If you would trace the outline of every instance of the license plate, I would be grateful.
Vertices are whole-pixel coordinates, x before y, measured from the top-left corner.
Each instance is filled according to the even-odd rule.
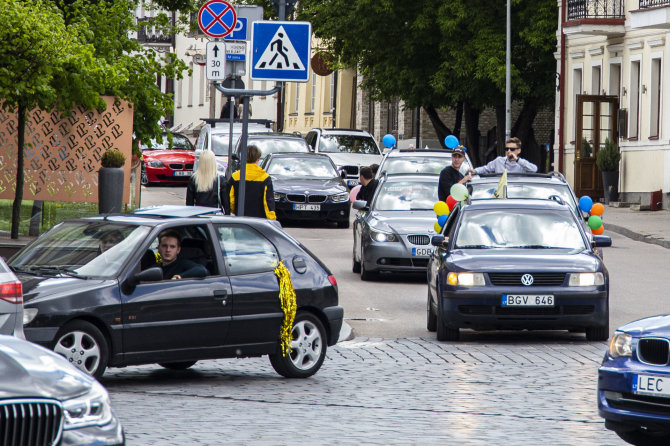
[[[633,393],[659,396],[670,397],[670,376],[667,377],[650,375],[633,374],[632,389]]]
[[[192,171],[174,171],[174,176],[190,176],[192,175]]]
[[[554,295],[502,295],[502,306],[531,307],[554,307]]]
[[[320,211],[320,205],[316,204],[294,204],[293,206],[293,210],[304,211]]]
[[[412,248],[412,256],[421,256],[419,257],[431,256],[433,252],[433,248]]]
[[[361,182],[358,180],[353,179],[349,180],[346,180],[346,184],[349,186],[355,186],[359,184]]]

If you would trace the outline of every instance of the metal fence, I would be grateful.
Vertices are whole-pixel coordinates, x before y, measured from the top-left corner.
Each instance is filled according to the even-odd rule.
[[[670,6],[670,0],[639,0],[639,9],[643,9],[656,7],[663,6]]]
[[[592,19],[617,19],[624,18],[624,0],[567,0],[567,20]],[[640,5],[644,1],[652,3],[657,3],[663,1],[667,3],[670,0],[640,0]]]

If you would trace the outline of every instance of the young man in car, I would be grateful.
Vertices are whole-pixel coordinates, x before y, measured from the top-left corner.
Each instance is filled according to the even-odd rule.
[[[162,232],[158,237],[159,244],[158,251],[161,257],[161,262],[151,266],[159,266],[163,271],[163,279],[173,279],[173,280],[185,278],[204,277],[208,275],[208,271],[204,266],[190,260],[179,257],[181,250],[181,238],[177,231],[168,229]]]
[[[472,178],[472,176],[469,172],[465,177],[459,170],[465,159],[465,151],[460,146],[453,149],[451,160],[451,164],[443,169],[440,173],[438,187],[438,199],[441,201],[445,201],[450,194],[451,187],[456,183],[460,183],[464,184]]]
[[[469,172],[474,174],[497,173],[503,173],[506,169],[508,173],[536,173],[538,169],[536,165],[519,156],[521,152],[521,142],[519,138],[513,137],[508,139],[505,145],[505,156],[499,156],[484,166],[477,167]]]

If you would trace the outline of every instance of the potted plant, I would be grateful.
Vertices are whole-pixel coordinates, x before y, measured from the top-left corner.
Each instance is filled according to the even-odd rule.
[[[607,204],[618,199],[618,184],[619,164],[621,156],[616,143],[608,138],[605,142],[604,146],[596,153],[596,164],[602,173],[605,202]]]
[[[99,213],[104,214],[121,212],[123,199],[124,173],[123,167],[125,163],[126,159],[125,155],[117,149],[109,149],[103,155],[101,162],[101,168],[99,171],[98,194],[99,200]]]

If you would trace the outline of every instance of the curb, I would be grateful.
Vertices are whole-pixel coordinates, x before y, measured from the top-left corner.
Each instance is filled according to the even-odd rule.
[[[607,226],[607,230],[617,233],[633,240],[651,244],[654,244],[665,248],[670,249],[670,240],[667,240],[634,232],[624,227],[608,223]]]

